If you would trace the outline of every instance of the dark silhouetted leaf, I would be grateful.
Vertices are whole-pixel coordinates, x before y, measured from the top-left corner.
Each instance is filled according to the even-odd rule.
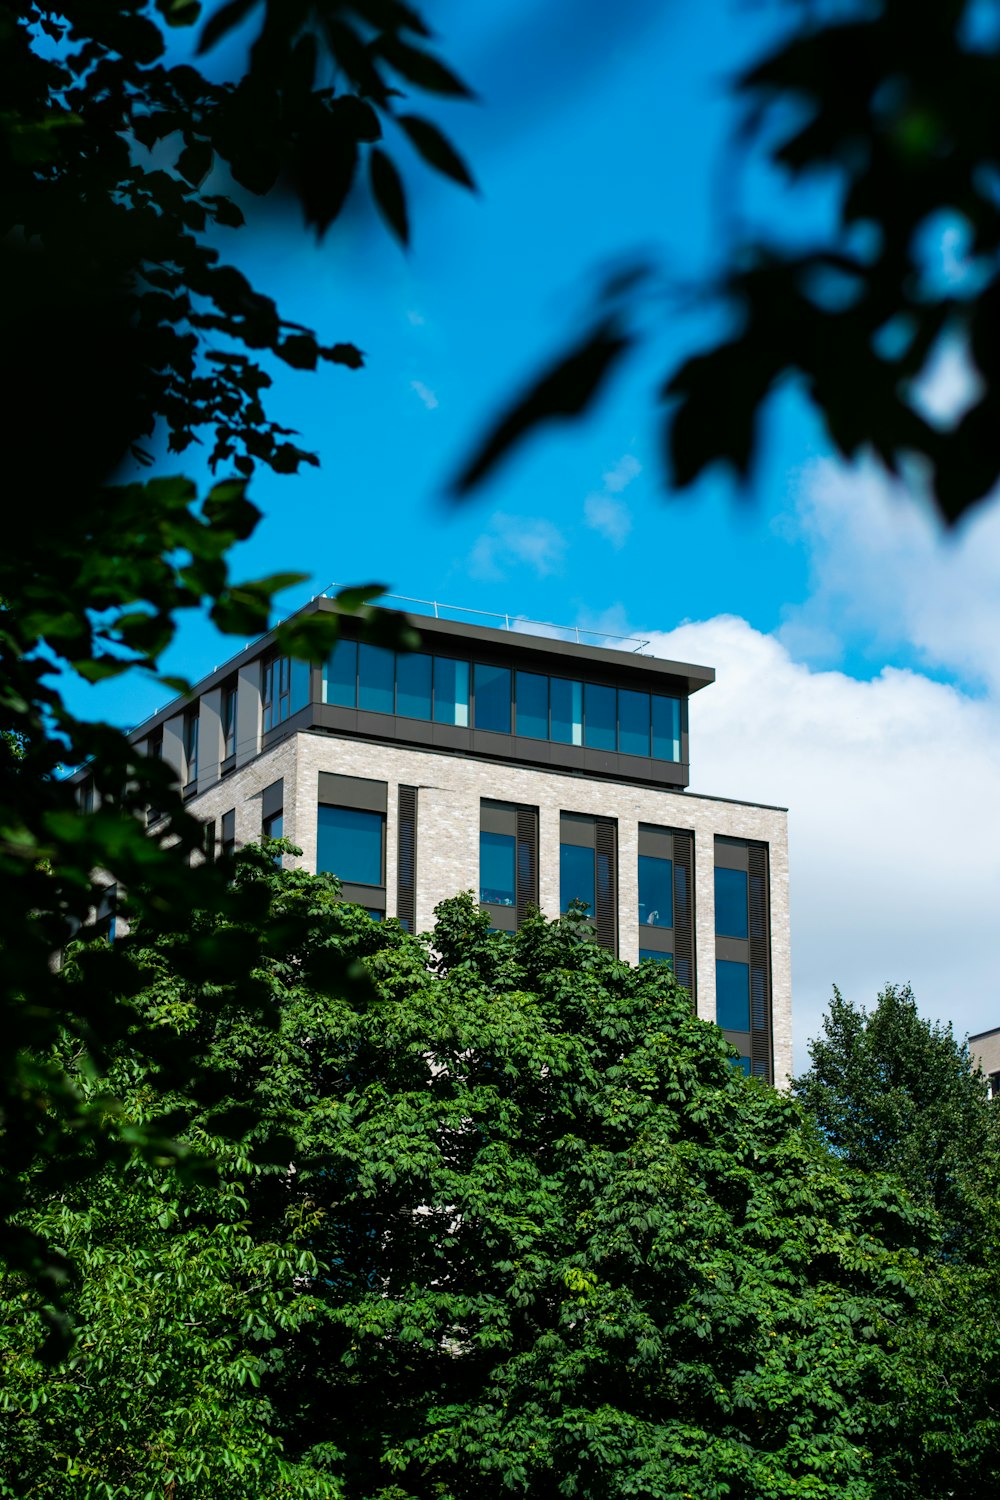
[[[382,149],[374,149],[370,156],[370,177],[373,195],[382,214],[391,229],[404,247],[409,244],[409,228],[405,195],[399,174],[393,162]]]
[[[433,55],[400,40],[398,36],[383,34],[373,45],[398,73],[429,92],[450,96],[472,98],[471,91],[455,73]]]
[[[204,140],[192,140],[181,153],[177,162],[177,169],[185,180],[195,187],[200,187],[211,171],[214,158],[213,148],[209,142]]]
[[[339,343],[332,346],[319,348],[320,357],[330,362],[340,364],[352,369],[357,369],[362,367],[364,363],[364,354],[353,345],[345,343]]]
[[[450,487],[457,496],[465,495],[480,484],[505,454],[536,426],[551,419],[577,417],[585,411],[597,395],[610,372],[633,343],[631,337],[617,331],[610,325],[604,325],[545,374],[496,425]]]
[[[435,124],[416,116],[399,116],[398,121],[414,147],[425,161],[439,172],[475,192],[476,185],[465,163]]]
[[[200,56],[212,47],[229,31],[235,27],[259,4],[261,0],[230,0],[209,18],[202,31],[199,41],[197,51]]]

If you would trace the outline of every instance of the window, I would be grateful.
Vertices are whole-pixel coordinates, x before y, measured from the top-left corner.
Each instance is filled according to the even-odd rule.
[[[639,952],[639,956],[640,962],[644,960],[652,960],[666,962],[673,968],[673,954],[665,951],[653,950],[640,947]]]
[[[724,1031],[750,1032],[750,971],[747,963],[716,959],[716,1022]]]
[[[358,707],[363,710],[388,714],[394,713],[394,691],[395,653],[385,648],[363,644],[358,647]]]
[[[475,702],[475,725],[477,729],[509,734],[511,727],[511,671],[506,668],[477,662],[474,674]]]
[[[264,663],[262,678],[262,701],[263,729],[265,733],[287,720],[290,716],[308,703],[310,695],[310,668],[307,662],[291,659],[285,656],[274,656]]]
[[[387,783],[320,772],[317,820],[317,870],[331,872],[341,880],[343,899],[385,915],[385,834],[387,795]]]
[[[341,639],[323,665],[322,700],[326,704],[480,730],[629,755],[678,762],[681,757],[681,700],[658,694],[514,669],[502,664],[461,661],[449,657],[407,653]],[[265,667],[265,729],[285,719],[280,681],[273,687]]]
[[[203,824],[203,848],[206,861],[214,862],[216,855],[216,823],[214,819],[210,819]]]
[[[647,956],[670,962],[679,981],[695,997],[694,932],[692,899],[693,835],[690,831],[639,824],[637,871],[638,881],[638,942],[640,958]]]
[[[618,748],[622,753],[646,757],[650,756],[650,694],[622,689],[618,694],[619,735]]]
[[[77,798],[79,809],[83,814],[89,814],[93,812],[95,807],[95,791],[93,778],[89,776],[78,784],[77,793]]]
[[[516,838],[514,834],[498,833],[480,830],[480,903],[513,907],[516,900]]]
[[[221,837],[220,850],[222,857],[231,857],[235,852],[236,845],[235,834],[235,808],[223,814],[221,820]]]
[[[480,903],[490,913],[493,930],[514,932],[524,918],[530,905],[538,903],[537,871],[538,811],[535,807],[483,799],[480,806]]]
[[[641,927],[654,927],[673,928],[673,859],[640,853],[638,861],[639,921]]]
[[[996,1072],[991,1072],[988,1076],[988,1080],[989,1096],[991,1100],[996,1099],[1000,1094],[1000,1071]]]
[[[565,912],[573,899],[582,900],[594,922],[597,942],[613,952],[617,951],[617,826],[615,820],[563,812],[560,817],[560,907]]]
[[[585,729],[584,742],[589,748],[614,751],[616,747],[616,689],[587,683],[584,690]]]
[[[234,758],[236,750],[237,710],[237,679],[231,679],[222,686],[220,711],[222,742],[222,757],[223,765]],[[225,767],[228,771],[231,766]]]
[[[654,758],[677,762],[681,760],[680,714],[680,700],[654,695],[651,698],[652,737],[652,754]]]
[[[715,840],[715,895],[717,1020],[755,1077],[772,1079],[771,981],[768,848],[764,844],[718,836]]]
[[[748,919],[748,878],[746,870],[717,867],[714,872],[715,891],[716,935],[746,940],[749,934]]]
[[[516,700],[516,733],[523,737],[544,740],[549,738],[548,708],[549,704],[549,680],[547,676],[517,671],[515,684]]]
[[[550,684],[551,726],[551,739],[558,743],[583,745],[582,683],[558,678],[551,678]]]
[[[464,727],[469,727],[469,663],[441,657],[434,657],[434,722]]]
[[[412,655],[398,654],[396,661],[396,711],[399,716],[422,720],[430,720],[432,709],[432,658],[428,655],[416,654]]]
[[[318,830],[317,870],[333,872],[346,884],[381,886],[383,882],[384,815],[361,809],[320,805],[319,809]]]
[[[283,779],[280,779],[263,790],[261,801],[262,837],[277,839],[283,837]],[[281,866],[282,857],[278,854],[275,858],[276,865]]]
[[[358,647],[355,641],[339,640],[328,655],[323,672],[322,702],[352,708],[357,706],[357,677]]]
[[[186,786],[190,786],[198,781],[198,761],[199,727],[200,720],[198,705],[185,711],[182,730]]]

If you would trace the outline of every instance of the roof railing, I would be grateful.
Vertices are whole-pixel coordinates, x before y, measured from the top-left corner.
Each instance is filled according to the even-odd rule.
[[[459,623],[473,623],[472,618],[502,623],[502,629],[515,633],[549,633],[550,638],[585,644],[616,643],[610,649],[628,649],[633,654],[641,654],[650,644],[650,640],[632,636],[625,636],[575,625],[564,625],[553,622],[536,620],[524,615],[493,612],[431,600],[393,594],[381,594],[366,602],[382,604],[390,602],[406,607],[407,612],[428,613],[434,618]],[[332,597],[343,585],[331,581],[318,597]]]

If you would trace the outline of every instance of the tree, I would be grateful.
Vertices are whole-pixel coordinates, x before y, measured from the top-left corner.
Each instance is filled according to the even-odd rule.
[[[832,447],[845,459],[871,453],[892,474],[916,469],[949,525],[995,488],[1000,477],[1000,369],[995,332],[1000,304],[997,94],[1000,83],[1000,33],[990,8],[971,0],[888,0],[848,6],[799,0],[794,21],[733,85],[741,116],[729,176],[736,194],[744,162],[755,155],[793,181],[836,183],[837,207],[808,243],[785,244],[769,229],[746,221],[737,203],[730,205],[720,272],[697,289],[699,305],[712,304],[727,332],[716,342],[663,373],[658,391],[666,484],[683,490],[716,463],[745,480],[752,470],[761,415],[774,393],[791,379],[819,416]],[[642,335],[692,302],[691,286],[663,295],[670,276],[645,261],[611,280],[580,342],[511,406],[481,443],[455,483],[460,494],[474,488],[512,446],[539,422],[582,413]],[[948,423],[926,417],[915,398],[915,385],[935,352],[949,341],[968,354],[971,384],[967,408]],[[946,278],[935,264],[935,245],[946,226],[956,238],[958,271]]]
[[[227,233],[242,227],[254,196],[300,206],[306,226],[324,235],[362,172],[391,230],[405,244],[409,226],[402,178],[381,137],[387,130],[450,178],[472,185],[467,169],[436,125],[411,111],[405,92],[463,96],[467,88],[428,46],[426,24],[403,0],[234,0],[213,9],[186,55],[181,38],[201,17],[198,0],[66,0],[56,4],[12,2],[0,7],[0,205],[0,337],[13,371],[1,413],[6,495],[19,523],[0,560],[0,736],[21,753],[0,757],[0,1009],[6,1038],[0,1077],[0,1254],[56,1283],[66,1268],[18,1219],[22,1174],[38,1156],[53,1174],[71,1170],[86,1141],[98,1161],[105,1126],[54,1060],[53,1041],[67,1027],[98,1068],[126,1025],[129,975],[111,953],[70,992],[57,981],[52,960],[75,932],[89,932],[105,879],[125,891],[148,932],[184,932],[194,906],[238,916],[225,868],[193,867],[202,836],[164,766],[141,755],[121,733],[68,713],[57,680],[63,671],[94,681],[133,671],[156,674],[183,610],[206,609],[219,628],[245,637],[266,629],[273,594],[307,574],[237,581],[228,556],[260,518],[246,491],[257,465],[285,475],[318,460],[266,414],[269,361],[313,371],[321,361],[356,370],[364,360],[358,348],[291,323],[219,254]],[[149,464],[160,449],[177,455],[208,435],[216,481],[206,496],[177,474],[129,481],[123,462]],[[227,954],[209,948],[197,956],[209,994],[214,972],[242,978],[247,1005],[256,1005],[254,940]],[[336,634],[330,614],[285,628],[279,646],[294,655],[321,656]],[[254,14],[259,28],[247,55],[221,83],[203,60]],[[413,644],[413,633],[363,607],[379,587],[370,584],[341,598],[387,641]],[[92,815],[79,807],[62,771],[89,761],[96,798]],[[152,805],[168,815],[164,837],[145,836],[145,809]],[[160,1135],[137,1128],[133,1139],[154,1158],[167,1149]],[[149,1033],[148,1058],[166,1067],[161,1035]],[[172,693],[185,684],[159,676]]]
[[[271,1026],[248,1014],[234,985],[207,1008],[173,937],[145,944],[141,927],[122,949],[145,978],[132,1003],[136,1029],[156,1024],[204,1057],[203,1103],[175,1095],[180,1140],[219,1161],[220,1188],[157,1177],[135,1160],[55,1198],[31,1188],[33,1222],[66,1235],[81,1271],[69,1305],[81,1331],[77,1354],[57,1370],[32,1359],[30,1330],[7,1318],[2,1459],[9,1488],[21,1468],[44,1495],[115,1494],[340,1494],[347,1500],[462,1500],[474,1496],[843,1497],[990,1496],[996,1489],[996,1421],[985,1390],[995,1338],[975,1325],[967,1273],[933,1255],[934,1222],[886,1177],[856,1173],[827,1148],[797,1103],[738,1073],[720,1031],[699,1019],[665,965],[626,966],[596,945],[581,914],[552,923],[534,915],[514,937],[490,933],[470,894],[442,904],[434,933],[421,939],[339,903],[333,878],[273,868],[271,845],[240,857],[235,883],[261,900],[268,951],[259,977],[274,998]],[[144,1054],[123,1037],[107,1079],[80,1083],[123,1099],[126,1129],[160,1095]],[[99,952],[82,947],[61,982],[73,987]],[[3,1286],[7,1306],[38,1297],[17,1277]],[[193,941],[221,927],[215,912],[194,920]],[[358,978],[349,995],[340,983],[346,959]]]
[[[809,1043],[810,1068],[792,1083],[798,1099],[815,1116],[827,1141],[850,1165],[868,1173],[892,1173],[903,1182],[916,1201],[933,1209],[943,1223],[945,1251],[951,1256],[980,1260],[991,1251],[995,1235],[1000,1177],[1000,1114],[989,1104],[987,1084],[980,1070],[973,1067],[967,1044],[955,1038],[952,1027],[921,1018],[910,986],[889,985],[881,992],[871,1013],[843,998],[836,988],[821,1036]]]

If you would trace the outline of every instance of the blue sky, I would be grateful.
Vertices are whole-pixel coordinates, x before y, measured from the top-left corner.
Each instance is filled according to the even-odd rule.
[[[679,498],[663,491],[653,390],[672,361],[712,333],[705,315],[667,317],[657,339],[585,422],[536,435],[473,501],[454,507],[443,487],[502,404],[580,329],[600,274],[633,254],[652,251],[676,282],[693,282],[721,261],[732,224],[747,215],[789,236],[806,235],[831,210],[830,184],[795,191],[759,167],[734,176],[726,150],[734,119],[726,81],[790,15],[786,5],[659,0],[511,0],[505,4],[428,4],[443,54],[478,92],[480,103],[420,106],[451,133],[482,188],[475,199],[437,179],[407,156],[414,248],[402,255],[361,195],[320,247],[298,228],[256,215],[220,247],[292,318],[366,350],[365,370],[277,371],[270,410],[321,455],[321,468],[283,479],[261,474],[250,491],[266,517],[237,560],[246,577],[293,568],[313,579],[281,601],[289,609],[329,583],[382,579],[399,594],[654,637],[657,648],[716,665],[720,683],[702,696],[706,740],[692,742],[696,789],[791,805],[799,1043],[814,1029],[832,980],[868,1001],[883,981],[912,979],[926,1010],[974,1031],[1000,1022],[995,966],[981,930],[994,924],[1000,871],[991,845],[1000,799],[996,744],[999,673],[993,660],[1000,590],[1000,535],[994,506],[983,507],[954,539],[943,539],[922,507],[869,469],[833,465],[816,421],[791,389],[772,403],[754,483],[742,497],[718,474]],[[75,693],[76,704],[133,723],[163,699],[158,688],[133,686]],[[166,666],[196,678],[235,649],[191,620]],[[945,354],[928,376],[928,399],[945,407],[962,397],[962,361]],[[961,816],[963,824],[954,862],[931,876],[926,849]],[[933,945],[927,927],[945,921],[950,937]]]

